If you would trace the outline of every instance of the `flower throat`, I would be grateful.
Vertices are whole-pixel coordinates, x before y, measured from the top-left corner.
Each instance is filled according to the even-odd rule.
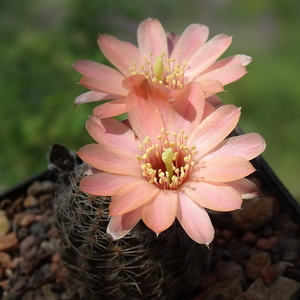
[[[163,129],[161,131],[162,134],[157,137],[158,143],[153,144],[149,137],[144,137],[143,144],[139,146],[141,150],[145,150],[145,152],[142,156],[136,155],[136,157],[140,162],[143,175],[147,178],[149,182],[154,184],[163,189],[175,190],[181,186],[187,180],[192,169],[195,164],[191,157],[195,154],[195,146],[187,147],[186,142],[188,136],[184,134],[184,130],[182,130],[180,134],[174,133],[173,134],[172,142],[169,137],[171,135]]]
[[[151,53],[150,59],[144,57],[144,64],[139,67],[139,71],[135,63],[129,69],[132,75],[140,74],[145,76],[150,82],[155,83],[159,83],[164,85],[169,88],[174,89],[182,89],[184,85],[184,73],[187,66],[185,58],[180,63],[175,61],[175,59],[171,59],[167,58],[165,54],[156,57],[155,62]]]

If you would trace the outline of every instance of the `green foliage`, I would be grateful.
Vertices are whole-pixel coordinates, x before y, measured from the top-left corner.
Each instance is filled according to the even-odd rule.
[[[0,185],[1,189],[17,183],[46,168],[47,164],[46,155],[50,146],[55,143],[60,143],[74,150],[91,141],[84,127],[85,120],[96,104],[84,104],[74,109],[73,104],[75,97],[86,90],[77,84],[81,76],[70,67],[75,61],[84,58],[101,62],[106,61],[98,49],[96,41],[99,33],[110,33],[124,40],[136,42],[136,27],[143,18],[151,17],[160,19],[167,31],[172,30],[180,34],[189,23],[203,23],[210,27],[211,36],[223,32],[234,36],[233,43],[225,55],[244,53],[255,57],[254,61],[247,67],[250,72],[243,79],[226,87],[227,92],[220,95],[225,102],[243,106],[241,125],[246,132],[255,131],[261,133],[267,141],[268,146],[264,156],[280,178],[295,195],[300,195],[300,188],[298,181],[300,165],[299,152],[300,143],[299,134],[299,99],[300,95],[299,74],[299,56],[300,40],[296,31],[300,24],[300,7],[295,0],[265,1],[246,1],[148,0],[98,0],[84,1],[80,0],[48,1],[27,0],[23,1],[12,0],[0,2],[0,95],[1,99],[0,106],[1,129]]]

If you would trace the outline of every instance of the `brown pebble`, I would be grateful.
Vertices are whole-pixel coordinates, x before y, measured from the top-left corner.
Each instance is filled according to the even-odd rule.
[[[201,286],[202,288],[206,289],[214,285],[219,281],[218,277],[216,273],[212,273],[214,274],[210,274],[206,276],[205,276],[201,282]]]
[[[4,210],[0,210],[0,236],[4,236],[10,231],[11,227],[10,221],[9,220],[7,216],[5,211]]]
[[[257,237],[256,236],[253,232],[249,231],[247,231],[243,234],[242,239],[242,241],[246,243],[253,244],[257,241]]]
[[[39,205],[39,202],[37,198],[31,195],[29,195],[29,196],[25,198],[23,204],[25,208],[34,207]]]
[[[68,282],[69,278],[70,278],[70,274],[67,268],[63,268],[59,270],[56,275],[56,283],[64,283]]]
[[[261,269],[260,274],[260,276],[265,284],[268,285],[276,278],[277,278],[279,274],[278,270],[274,266],[270,265],[266,265]]]
[[[228,261],[230,262],[223,262],[219,263],[216,267],[216,272],[220,281],[225,280],[233,280],[234,278],[238,278],[242,284],[244,284],[246,280],[245,276],[244,271],[241,265],[236,262],[232,261]]]
[[[236,210],[231,213],[235,224],[239,229],[244,230],[252,230],[257,229],[266,224],[272,217],[273,213],[272,214],[273,204],[273,197],[259,197],[252,200],[246,200],[243,202],[242,209]]]
[[[29,225],[33,222],[37,220],[38,220],[38,215],[32,214],[34,213],[23,212],[14,215],[14,220],[17,225],[27,227]]]
[[[278,236],[272,236],[271,238],[270,236],[270,241],[272,245],[273,248],[276,244],[277,246],[278,240]]]
[[[267,264],[270,264],[271,258],[270,260],[270,255],[266,252],[260,252],[252,255],[250,259],[247,262],[245,266],[246,276],[251,279],[255,279],[259,278],[261,269]]]
[[[19,266],[21,262],[23,259],[22,257],[17,257],[12,260],[11,268],[14,269],[18,266]]]
[[[18,245],[18,241],[19,242],[17,237],[16,232],[12,232],[4,236],[0,236],[0,251],[8,251],[16,249]]]
[[[7,252],[1,251],[0,252],[0,265],[1,265],[7,268],[11,268],[12,266],[12,261],[11,257]]]
[[[52,195],[50,194],[46,194],[39,197],[40,201],[41,209],[44,211],[51,209],[52,211],[53,207],[52,200]]]
[[[0,281],[0,286],[1,286],[3,290],[6,290],[8,286],[9,282],[9,279],[5,279],[7,280]]]
[[[230,230],[226,229],[225,229],[223,230],[222,230],[221,234],[222,238],[224,238],[226,240],[230,240],[232,236],[232,232]]]
[[[285,271],[287,267],[293,267],[294,265],[294,264],[290,262],[280,261],[278,262],[273,266],[277,269],[277,270],[280,276],[281,275],[285,272]]]
[[[28,236],[22,240],[19,247],[20,251],[20,255],[23,256],[28,252],[30,251],[30,249],[36,246],[39,246],[41,242],[41,241],[38,237],[31,235]]]
[[[57,263],[60,262],[60,255],[57,251],[56,253],[54,253],[51,260],[53,260],[51,261]]]
[[[45,194],[51,194],[55,187],[55,183],[51,182],[53,181],[46,180],[42,182],[38,181],[36,181],[28,188],[27,193],[28,195],[39,196]]]
[[[217,245],[221,246],[226,244],[226,241],[224,239],[220,238],[215,238],[214,243]]]
[[[262,238],[258,240],[256,244],[257,248],[265,250],[268,250],[272,248],[272,243],[270,239],[264,238]]]
[[[57,228],[51,228],[47,233],[48,238],[51,239],[58,239],[60,236],[60,234]]]

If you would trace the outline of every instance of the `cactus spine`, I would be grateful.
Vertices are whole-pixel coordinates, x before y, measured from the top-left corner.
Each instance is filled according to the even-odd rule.
[[[107,299],[111,300],[118,299],[157,299],[162,300],[187,299],[197,287],[203,274],[208,266],[210,251],[203,245],[199,245],[188,237],[177,221],[168,229],[158,236],[141,222],[125,237],[117,241],[113,241],[106,233],[106,228],[109,220],[108,207],[111,198],[88,195],[79,190],[79,182],[83,175],[86,165],[77,163],[74,159],[72,166],[73,170],[62,171],[60,166],[59,185],[55,199],[56,225],[61,234],[62,244],[61,251],[63,261],[71,272],[85,287],[88,299]]]

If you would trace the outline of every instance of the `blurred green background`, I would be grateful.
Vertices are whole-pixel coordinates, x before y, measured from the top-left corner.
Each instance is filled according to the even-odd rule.
[[[166,30],[180,33],[191,23],[203,23],[210,27],[210,37],[223,32],[233,36],[233,44],[225,54],[227,56],[238,53],[243,53],[256,58],[248,67],[249,73],[239,81],[226,87],[227,93],[222,93],[221,97],[225,103],[232,103],[243,107],[241,125],[245,132],[258,132],[266,139],[267,147],[264,156],[274,171],[296,198],[300,199],[300,131],[300,6],[297,0],[253,0],[249,1],[241,0],[114,0],[12,0],[0,2],[0,117],[1,122],[0,189],[5,189],[47,168],[47,155],[52,144],[60,143],[71,149],[75,150],[92,140],[85,131],[84,123],[96,103],[81,105],[74,109],[73,102],[76,96],[86,90],[77,84],[81,76],[74,71],[71,66],[74,61],[84,58],[101,62],[105,61],[98,48],[96,41],[99,33],[108,33],[132,42],[136,43],[136,29],[140,21],[148,17],[159,18]]]

